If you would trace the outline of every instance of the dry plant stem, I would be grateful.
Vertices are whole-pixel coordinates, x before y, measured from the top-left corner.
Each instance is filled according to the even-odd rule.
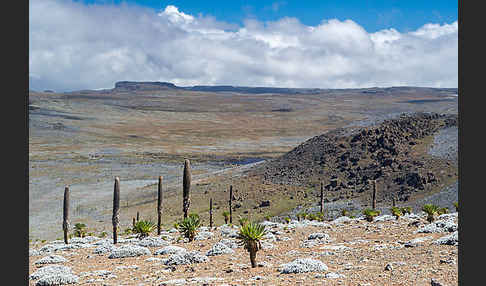
[[[113,202],[113,214],[112,218],[113,228],[113,239],[115,245],[117,242],[117,230],[119,222],[119,205],[120,197],[119,178],[115,177],[114,191]]]
[[[63,226],[62,224],[64,235],[64,240],[65,244],[68,244],[68,239],[69,219],[69,188],[70,187],[66,186],[64,192],[63,212]]]

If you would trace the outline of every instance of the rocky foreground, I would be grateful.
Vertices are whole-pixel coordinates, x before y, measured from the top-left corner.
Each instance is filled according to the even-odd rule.
[[[236,235],[239,227],[226,225],[211,229],[202,227],[195,241],[189,242],[179,239],[179,233],[174,229],[163,232],[159,237],[153,235],[141,240],[132,235],[119,238],[118,244],[113,245],[111,235],[104,238],[91,236],[83,238],[72,238],[67,246],[63,241],[31,244],[29,250],[29,285],[59,285],[66,284],[89,285],[384,285],[458,285],[458,213],[441,215],[432,223],[427,223],[425,213],[405,215],[397,220],[393,216],[385,215],[379,216],[371,223],[360,217],[356,218],[340,217],[331,221],[292,221],[285,223],[267,221],[263,222],[268,232],[257,255],[258,268],[251,268],[247,251],[236,243]]]

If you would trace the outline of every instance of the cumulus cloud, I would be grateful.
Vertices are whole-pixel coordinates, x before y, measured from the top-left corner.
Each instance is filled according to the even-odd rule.
[[[123,80],[144,81],[169,81],[181,86],[196,85],[219,85],[346,88],[381,86],[403,86],[458,87],[458,21],[448,24],[429,23],[414,31],[404,33],[391,29],[370,33],[357,23],[351,20],[323,19],[319,25],[309,26],[302,24],[298,19],[286,17],[272,22],[263,22],[256,19],[248,19],[240,26],[218,20],[211,16],[186,14],[177,7],[170,5],[160,11],[128,4],[114,5],[87,5],[79,2],[48,0],[30,0],[29,5],[29,80],[31,89],[52,89],[60,91],[85,89],[112,88],[115,82]]]

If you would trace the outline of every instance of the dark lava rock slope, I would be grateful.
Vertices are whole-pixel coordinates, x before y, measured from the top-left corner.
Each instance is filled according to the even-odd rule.
[[[363,192],[371,190],[373,179],[379,189],[378,196],[378,201],[391,201],[393,197],[399,201],[407,201],[417,195],[424,194],[440,187],[444,181],[457,179],[457,162],[433,157],[426,154],[427,139],[441,129],[457,125],[458,115],[430,113],[415,113],[413,114],[403,114],[398,118],[387,120],[378,125],[353,130],[347,129],[337,129],[310,139],[279,158],[269,161],[255,169],[254,174],[262,177],[263,181],[270,182],[274,184],[295,185],[317,188],[322,183],[327,193],[336,194],[332,200],[361,196]]]

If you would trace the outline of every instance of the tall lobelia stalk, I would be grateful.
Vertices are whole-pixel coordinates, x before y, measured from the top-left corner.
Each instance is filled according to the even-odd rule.
[[[162,208],[162,181],[163,177],[161,176],[159,176],[158,185],[158,192],[157,211],[158,215],[157,230],[157,235],[160,235],[161,233],[161,226]]]
[[[212,198],[210,198],[210,229],[212,229],[213,225],[213,210],[212,212],[213,205]]]
[[[70,187],[66,186],[64,192],[63,212],[63,224],[62,224],[64,235],[64,240],[65,244],[68,244],[68,240],[69,220],[69,188]]]
[[[183,184],[183,208],[184,218],[188,218],[188,211],[190,204],[190,200],[189,196],[190,192],[191,180],[190,161],[187,159],[185,159],[184,163]]]
[[[230,198],[229,199],[229,216],[230,224],[232,224],[232,204],[233,194],[233,190],[232,185],[230,185],[230,189],[229,194]]]
[[[373,180],[373,190],[372,205],[372,209],[375,210],[376,208],[376,194],[377,190],[376,185],[376,180]]]
[[[120,196],[119,177],[115,177],[114,191],[113,202],[113,214],[112,218],[113,228],[113,238],[114,242],[112,243],[116,244],[117,242],[117,232],[119,221],[119,216]]]
[[[320,211],[323,215],[324,211],[324,205],[323,188],[323,183],[321,180],[320,187]]]

